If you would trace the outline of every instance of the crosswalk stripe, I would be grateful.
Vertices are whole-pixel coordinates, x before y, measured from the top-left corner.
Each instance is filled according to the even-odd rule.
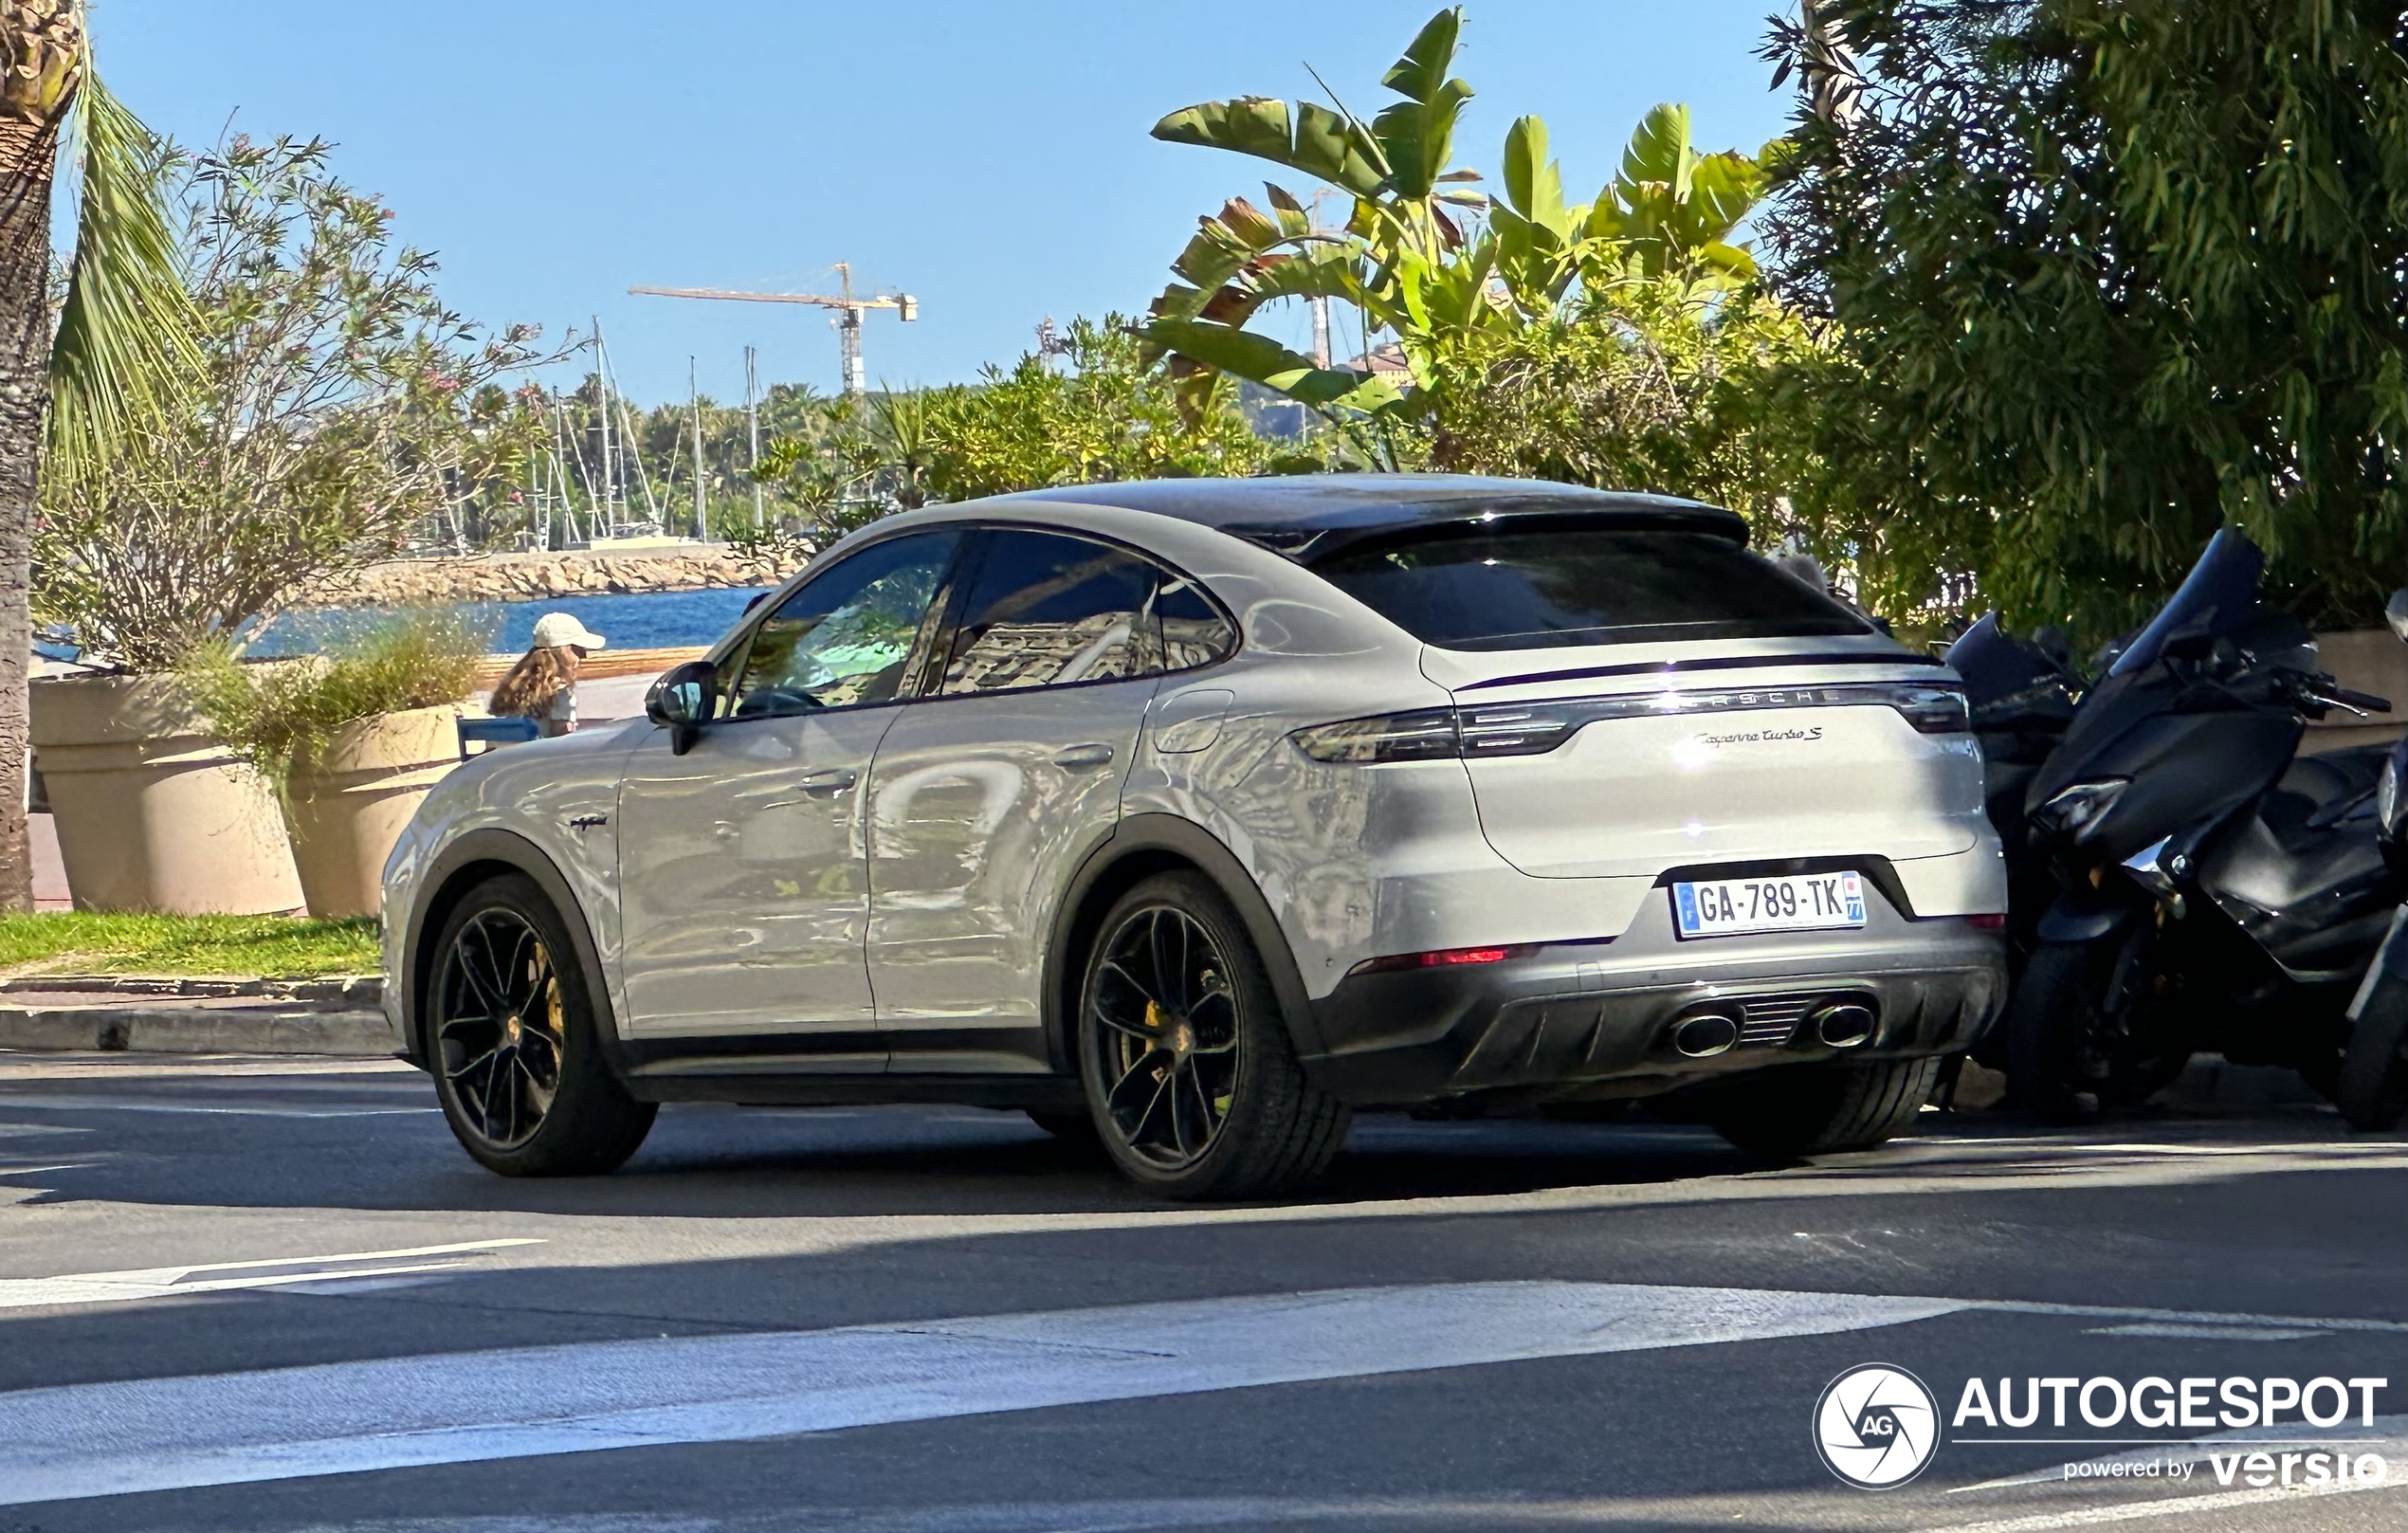
[[[0,1395],[0,1505],[645,1446],[746,1440],[859,1426],[1508,1361],[1854,1331],[1945,1315],[1967,1306],[1952,1299],[1559,1282],[1496,1282],[1326,1290],[793,1332],[662,1339],[379,1360],[245,1373],[65,1386]]]
[[[492,1240],[383,1250],[218,1264],[82,1273],[26,1279],[0,1279],[0,1309],[77,1306],[320,1282],[346,1277],[385,1276],[456,1268],[471,1256],[515,1247],[544,1244],[538,1238],[502,1238]]]

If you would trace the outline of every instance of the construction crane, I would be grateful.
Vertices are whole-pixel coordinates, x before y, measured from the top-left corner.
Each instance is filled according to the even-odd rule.
[[[835,311],[835,324],[839,336],[843,390],[848,395],[860,396],[866,392],[861,336],[863,313],[874,309],[896,309],[902,321],[910,322],[917,319],[917,299],[908,293],[856,297],[852,291],[848,263],[837,263],[833,268],[840,278],[840,292],[836,295],[763,293],[716,289],[634,286],[627,290],[632,295],[706,300],[812,304]]]

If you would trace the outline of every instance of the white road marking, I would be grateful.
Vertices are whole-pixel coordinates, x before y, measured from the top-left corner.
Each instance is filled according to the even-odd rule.
[[[2394,1458],[2408,1456],[2408,1415],[2386,1415],[2362,1424],[2354,1418],[2335,1433],[2321,1433],[2295,1422],[2235,1430],[2195,1438],[2172,1439],[2144,1448],[2064,1461],[2093,1464],[2125,1463],[2203,1463],[2215,1454],[2238,1446],[2253,1451],[2271,1444],[2309,1451],[2345,1447],[2361,1451],[2380,1451]],[[2040,1469],[1950,1489],[1949,1494],[1963,1494],[2063,1481],[2062,1464]]]
[[[0,1309],[116,1304],[201,1293],[320,1283],[351,1277],[393,1277],[401,1274],[447,1270],[465,1265],[466,1258],[508,1248],[545,1243],[538,1238],[506,1238],[378,1251],[73,1274],[29,1279],[0,1279]]]
[[[2312,1329],[2258,1327],[2153,1323],[2087,1328],[2084,1334],[2107,1336],[2265,1341],[2298,1340],[2320,1334]]]
[[[26,1108],[84,1112],[110,1111],[180,1115],[232,1116],[301,1119],[332,1119],[429,1114],[441,1111],[435,1106],[364,1108],[312,1108],[260,1105],[214,1105],[130,1102],[97,1096],[27,1095],[0,1095],[0,1113]]]
[[[1933,1533],[2048,1533],[2052,1530],[2089,1526],[2282,1501],[2386,1489],[2402,1489],[2400,1483],[2372,1484],[2355,1483],[2312,1488],[2273,1487],[2262,1489],[2225,1491],[2141,1502],[2102,1505],[1965,1524],[1934,1524]]]
[[[57,1387],[0,1395],[0,1505],[421,1466],[684,1443],[746,1440],[868,1425],[1528,1360],[1852,1331],[1931,1318],[1966,1307],[1957,1300],[1553,1282],[1502,1282],[1329,1290],[796,1332],[676,1338],[378,1360],[256,1372]]]
[[[2106,1318],[2165,1323],[2191,1327],[2176,1334],[2195,1336],[2222,1336],[2244,1340],[2256,1339],[2243,1335],[2235,1338],[2228,1327],[2246,1329],[2288,1329],[2408,1334],[2408,1323],[2357,1318],[2301,1317],[2233,1312],[2202,1312],[2004,1300],[1966,1301],[1966,1307],[1996,1311],[2074,1318]],[[2153,1334],[2134,1330],[2125,1334]]]

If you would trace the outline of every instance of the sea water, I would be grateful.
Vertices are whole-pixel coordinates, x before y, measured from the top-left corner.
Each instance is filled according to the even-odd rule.
[[[619,649],[704,646],[717,640],[740,618],[750,602],[772,586],[542,598],[535,600],[468,604],[463,609],[495,624],[489,651],[513,654],[528,648],[537,619],[551,612],[565,612]],[[307,609],[283,612],[246,646],[246,653],[259,658],[309,653],[320,648],[327,633],[379,614],[371,609]]]

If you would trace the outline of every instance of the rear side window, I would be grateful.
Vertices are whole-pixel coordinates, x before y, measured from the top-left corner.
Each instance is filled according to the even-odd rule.
[[[1161,669],[1152,607],[1158,575],[1152,563],[1122,550],[1067,536],[1001,529],[986,535],[984,551],[962,600],[961,614],[941,684],[941,694],[955,696],[1138,677]]]
[[[1843,605],[1744,549],[1712,535],[1664,530],[1556,526],[1509,530],[1445,529],[1338,552],[1312,565],[1314,572],[1431,646],[1474,651],[1682,640],[1858,634],[1870,626]]]
[[[1236,648],[1237,634],[1234,625],[1202,592],[1192,579],[1165,571],[1156,603],[1165,670],[1177,671],[1208,666],[1227,657]]]

